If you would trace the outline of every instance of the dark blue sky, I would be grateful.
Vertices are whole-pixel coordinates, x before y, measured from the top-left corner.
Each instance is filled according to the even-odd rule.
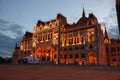
[[[37,22],[37,20],[50,21],[48,20],[55,19],[58,12],[64,15],[67,19],[68,23],[70,23],[77,22],[81,16],[83,10],[83,6],[84,7],[86,14],[87,17],[89,13],[93,12],[98,19],[98,20],[102,25],[106,24],[108,29],[109,35],[112,38],[116,38],[118,37],[117,32],[118,34],[117,27],[117,21],[115,9],[115,1],[113,0],[0,0],[0,36],[3,38],[0,38],[0,56],[12,56],[12,51],[17,41],[18,43],[24,34],[26,30],[27,31],[33,32],[32,31]]]

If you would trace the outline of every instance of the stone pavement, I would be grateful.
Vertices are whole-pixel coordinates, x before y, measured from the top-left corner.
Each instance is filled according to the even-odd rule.
[[[99,67],[84,66],[72,65],[47,65],[43,64],[45,65],[0,65],[0,80],[120,80],[120,67],[101,67],[103,66]]]

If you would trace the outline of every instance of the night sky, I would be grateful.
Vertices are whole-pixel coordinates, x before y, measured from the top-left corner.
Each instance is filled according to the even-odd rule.
[[[12,56],[13,48],[14,48],[16,43],[20,44],[19,43],[23,36],[25,32],[26,31],[30,31],[31,33],[38,20],[47,21],[51,20],[56,18],[57,13],[61,13],[62,14],[67,18],[67,22],[70,24],[74,23],[72,22],[77,22],[82,15],[83,7],[84,7],[87,18],[90,12],[91,13],[92,13],[97,17],[98,21],[102,26],[102,29],[106,24],[109,35],[110,38],[114,38],[117,39],[118,37],[118,28],[117,21],[115,4],[115,0],[0,0],[0,56],[5,57],[10,57]]]

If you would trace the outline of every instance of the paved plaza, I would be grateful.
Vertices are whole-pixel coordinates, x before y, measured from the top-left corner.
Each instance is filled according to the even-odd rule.
[[[120,80],[120,68],[118,67],[115,68],[111,67],[93,67],[89,66],[67,65],[0,65],[0,80]]]

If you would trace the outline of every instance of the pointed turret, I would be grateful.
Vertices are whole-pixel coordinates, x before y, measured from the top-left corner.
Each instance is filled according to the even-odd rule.
[[[110,43],[110,41],[108,35],[106,28],[106,25],[105,27],[104,38],[104,43]]]
[[[85,12],[83,7],[83,10],[82,17],[85,17]]]
[[[104,38],[109,39],[108,34],[106,29],[106,25],[105,27],[105,31]]]
[[[78,20],[77,24],[81,26],[83,26],[87,25],[88,21],[88,19],[85,15],[85,12],[83,7],[82,17]]]

